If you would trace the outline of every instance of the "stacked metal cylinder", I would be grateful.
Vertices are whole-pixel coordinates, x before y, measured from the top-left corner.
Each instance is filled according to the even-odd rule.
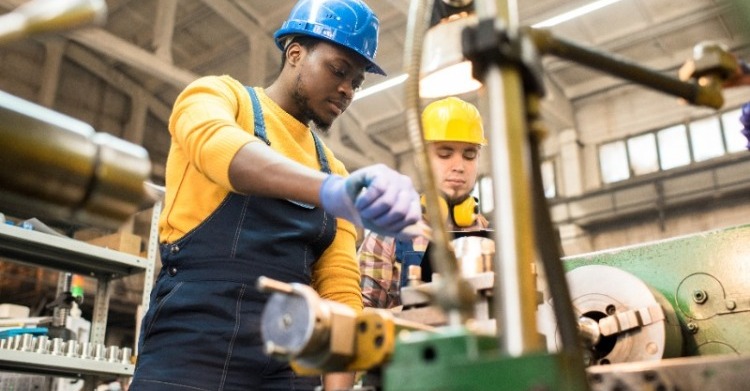
[[[51,339],[47,336],[36,336],[32,334],[19,334],[4,339],[0,339],[0,350],[12,350],[77,358],[115,363],[132,364],[132,349],[128,347],[108,346],[99,343],[81,342],[74,340],[69,340],[65,341],[61,338],[53,338]]]

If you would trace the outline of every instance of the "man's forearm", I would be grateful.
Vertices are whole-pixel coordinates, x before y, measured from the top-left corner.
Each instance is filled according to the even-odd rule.
[[[323,376],[323,381],[324,391],[348,390],[353,388],[356,374],[356,372],[339,372],[337,373],[328,373]]]
[[[231,163],[229,169],[229,178],[232,185],[237,191],[243,194],[265,196],[279,198],[288,198],[311,204],[320,205],[319,194],[320,185],[327,175],[319,171],[309,168],[278,153],[263,143],[257,142],[252,142],[247,144],[238,151]]]

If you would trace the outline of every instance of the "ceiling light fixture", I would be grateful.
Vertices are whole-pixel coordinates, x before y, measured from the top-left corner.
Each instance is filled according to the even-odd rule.
[[[535,28],[551,27],[584,15],[621,1],[622,0],[598,0],[586,5],[564,13],[542,21],[531,26]],[[390,79],[361,90],[355,94],[353,101],[360,99],[389,88],[403,83],[408,79],[408,74],[401,74]]]
[[[472,72],[472,62],[466,59],[463,54],[462,31],[467,27],[478,25],[478,18],[473,14],[460,13],[444,19],[439,23],[433,26],[426,32],[423,44],[424,48],[420,71],[419,95],[423,98],[437,98],[447,96],[459,95],[477,90],[483,85],[474,78]]]
[[[397,76],[380,83],[374,85],[356,92],[353,101],[360,99],[384,90],[397,85],[401,84],[407,80],[409,74],[402,74]]]
[[[572,10],[530,26],[536,28],[542,28],[551,27],[573,19],[621,1],[622,0],[600,0]]]

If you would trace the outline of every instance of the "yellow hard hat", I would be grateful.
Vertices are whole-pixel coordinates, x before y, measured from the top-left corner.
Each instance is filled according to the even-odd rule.
[[[422,122],[424,130],[424,138],[426,142],[435,141],[456,141],[476,144],[485,145],[486,141],[484,137],[483,126],[480,114],[477,108],[472,104],[455,97],[448,97],[431,103],[425,108],[422,114]]]

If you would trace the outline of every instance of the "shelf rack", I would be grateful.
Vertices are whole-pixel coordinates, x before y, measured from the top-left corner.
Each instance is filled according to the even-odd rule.
[[[104,344],[111,291],[110,282],[114,279],[145,272],[143,295],[143,303],[148,303],[152,284],[159,240],[155,238],[161,205],[160,201],[153,206],[147,257],[145,258],[97,246],[69,238],[0,223],[0,257],[4,260],[88,276],[97,279],[89,342],[93,344]],[[124,361],[115,362],[28,351],[0,349],[0,371],[33,373],[67,377],[114,376],[133,376],[134,364]]]

